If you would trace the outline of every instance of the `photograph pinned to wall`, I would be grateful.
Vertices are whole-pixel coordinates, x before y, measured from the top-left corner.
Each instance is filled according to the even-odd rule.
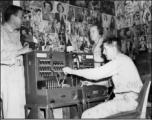
[[[116,29],[118,30],[124,28],[125,24],[124,20],[124,16],[117,16],[116,19]]]
[[[29,10],[23,10],[23,14],[22,25],[25,26],[30,26],[31,16],[32,18],[31,14],[31,11]]]
[[[134,25],[130,28],[132,28],[133,39],[134,38],[140,37],[141,33],[140,29],[141,31],[141,25],[140,24],[138,25]]]
[[[43,46],[45,46],[45,34],[41,32],[37,31],[33,31],[33,41],[35,41],[39,44],[38,49],[38,51],[42,51],[43,49],[42,45]]]
[[[75,22],[74,27],[74,35],[78,35],[79,37],[79,34],[80,22]]]
[[[125,55],[127,52],[127,43],[126,39],[121,39],[122,47],[121,46],[121,50]]]
[[[102,14],[102,19],[103,25],[101,26],[108,28],[109,28],[110,24],[111,20],[110,22],[111,18],[111,15],[110,15],[103,13]]]
[[[152,34],[152,19],[148,24],[148,35],[151,36]]]
[[[36,1],[34,0],[30,0],[30,6],[41,7],[42,7],[42,2],[40,0]]]
[[[133,61],[136,60],[136,57],[139,53],[138,40],[137,39],[133,39],[129,42],[131,42],[130,45],[130,51],[129,55]]]
[[[102,26],[102,15],[98,10],[97,13],[95,24],[97,24],[101,26]]]
[[[45,49],[43,50],[50,51],[58,51],[59,50],[60,42],[58,34],[54,33],[48,33],[46,34],[45,35],[45,39],[46,43],[44,47]]]
[[[82,22],[87,23],[88,23],[88,18],[87,20],[88,16],[88,9],[87,8],[83,8],[83,12],[82,10],[83,14],[83,18]]]
[[[146,24],[141,24],[141,30],[140,28],[141,34],[142,35],[148,35],[149,31],[148,30],[148,25]]]
[[[87,20],[88,24],[92,24],[93,23],[93,19],[92,14],[93,10],[92,9],[88,9],[88,13]]]
[[[97,17],[98,11],[94,10],[90,10],[91,23],[89,24],[95,24],[97,21]]]
[[[138,11],[134,11],[133,14],[133,24],[136,25],[142,24],[141,20],[142,21],[140,14],[140,11],[136,10]]]
[[[75,33],[75,22],[70,22],[70,32],[68,32],[72,35],[76,34]]]
[[[111,35],[116,36],[116,23],[115,16],[111,16],[109,17],[110,19],[110,26],[109,24],[110,33]]]
[[[124,23],[125,21],[125,27],[131,27],[133,24],[133,13],[131,11],[130,13],[126,13],[124,17],[125,18]]]
[[[87,1],[85,0],[70,0],[69,4],[70,3],[72,5],[80,7],[84,7],[87,8],[88,6]]]
[[[30,21],[30,25],[33,29],[33,31],[37,31],[35,30],[39,31],[39,30],[40,26],[39,28],[40,25],[41,24],[35,21]]]
[[[139,0],[134,0],[133,3],[134,12],[135,11],[139,11],[141,6],[141,1]]]
[[[66,32],[65,28],[66,30],[66,17],[65,12],[66,14],[65,6],[66,5],[60,2],[54,2],[55,7],[54,5],[55,9],[56,7],[55,19],[57,23],[57,28],[58,32],[56,33],[65,33]]]
[[[66,7],[65,7],[67,15],[67,20],[71,22],[71,21],[75,21],[75,6],[69,5],[70,4],[65,4]]]
[[[88,35],[87,31],[88,33],[87,27],[87,23],[82,23],[84,22],[80,23],[79,24],[79,36],[83,36],[87,37]]]
[[[151,35],[147,35],[149,36],[146,36],[146,44],[148,51],[148,52],[152,52],[152,44]]]
[[[34,42],[33,39],[33,31],[32,27],[28,26],[30,27],[25,26],[21,26],[20,30],[20,34],[21,36],[20,37],[22,45],[24,45],[25,42]]]
[[[103,13],[111,15],[115,15],[115,7],[114,2],[106,0],[102,0],[101,3],[101,5],[100,12]]]
[[[121,38],[122,39],[127,39],[126,33],[126,29],[124,28],[120,29],[117,31],[117,37]]]
[[[29,20],[34,21],[39,23],[42,22],[42,8],[38,7],[30,6],[31,18],[31,19]]]
[[[101,6],[101,1],[99,0],[90,0],[92,1],[87,1],[88,3],[88,8],[94,10],[100,10]]]
[[[132,5],[134,5],[133,2],[134,1],[129,0],[125,0],[124,3],[125,10],[125,14],[129,13],[134,11],[134,6]]]
[[[78,45],[77,45],[79,50],[83,52],[87,53],[91,52],[89,48],[90,44],[88,38],[89,37],[80,36],[82,37],[79,37]]]
[[[61,52],[65,52],[66,48],[66,35],[59,35],[59,38],[60,42],[58,51]]]
[[[150,7],[149,7],[143,10],[143,24],[147,24],[152,20],[151,17]]]
[[[43,8],[42,6],[43,14],[43,20],[53,21],[55,19],[55,15],[53,11],[54,7],[54,2],[52,1],[43,1],[42,4]]]
[[[55,34],[51,33],[48,33],[46,34],[45,35],[45,46],[43,47],[43,51],[52,51],[53,47],[53,40],[52,36]]]
[[[24,1],[25,0],[21,1],[20,2],[20,6],[21,6],[23,10],[30,10],[30,0]]]
[[[124,1],[117,1],[113,2],[115,3],[115,12],[116,16],[120,16],[125,14],[125,12]]]
[[[52,2],[53,4],[53,11],[51,12],[56,13],[61,13],[67,15],[66,6],[66,4],[61,2],[54,1]]]
[[[83,8],[79,7],[75,7],[75,21],[80,22],[84,21],[83,20]]]
[[[132,27],[129,27],[125,28],[125,35],[127,38],[128,39],[133,38],[133,36]]]
[[[56,33],[56,27],[54,22],[50,21],[43,20],[39,26],[39,31],[45,33]]]
[[[67,21],[66,22],[66,30],[65,34],[71,34],[71,22]]]
[[[141,6],[140,7],[141,9],[145,9],[152,6],[152,4],[151,0],[142,0],[140,4]]]
[[[142,35],[139,40],[139,51],[142,52],[140,51],[144,52],[142,51],[147,51],[147,46],[146,41],[147,43],[146,36],[144,35]]]
[[[67,34],[66,35],[66,43],[67,51],[77,51],[78,50],[77,45],[77,43],[76,42],[79,37],[77,35]]]

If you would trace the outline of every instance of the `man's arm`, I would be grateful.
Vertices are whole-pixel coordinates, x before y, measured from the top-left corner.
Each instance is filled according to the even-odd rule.
[[[31,52],[33,50],[29,48],[29,45],[26,46],[18,50],[13,49],[12,51],[9,51],[6,45],[5,44],[4,40],[5,38],[2,32],[1,33],[1,61],[9,61],[9,63],[10,65],[15,64],[16,58],[18,56],[22,54],[24,54],[28,52]]]
[[[118,69],[121,65],[121,64],[122,63],[115,60],[117,59],[113,60],[104,65],[100,67],[88,69],[80,70],[72,70],[71,73],[72,74],[76,75],[81,76],[88,79],[98,80],[100,79],[109,77],[117,73]]]

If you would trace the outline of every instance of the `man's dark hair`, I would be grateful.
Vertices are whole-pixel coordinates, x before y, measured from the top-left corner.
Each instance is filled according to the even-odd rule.
[[[46,3],[50,5],[51,9],[52,12],[53,8],[53,7],[51,2],[49,1],[45,1],[43,4],[43,5],[45,9],[45,5]]]
[[[121,48],[122,44],[121,43],[121,39],[117,37],[111,36],[113,37],[109,37],[105,39],[104,38],[103,44],[105,44],[105,43],[112,46],[116,46],[119,51],[121,52]]]
[[[62,14],[64,12],[64,8],[63,5],[60,3],[58,3],[57,6],[57,10],[59,13],[59,5],[61,5],[62,7],[62,11],[63,9]]]
[[[13,5],[11,5],[7,7],[4,13],[4,18],[5,22],[8,22],[10,19],[11,15],[17,15],[18,11],[22,11],[23,9],[21,7]]]

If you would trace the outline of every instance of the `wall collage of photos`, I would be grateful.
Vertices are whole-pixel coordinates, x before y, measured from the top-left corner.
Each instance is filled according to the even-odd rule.
[[[127,54],[133,59],[136,59],[136,55],[145,52],[151,52],[151,30],[151,25],[152,21],[151,16],[152,7],[151,2],[150,0],[143,0],[145,1],[139,0],[131,0],[129,1],[115,1],[115,11],[116,15],[117,31],[117,36],[121,38],[122,40],[122,51]]]
[[[72,50],[76,52],[91,52],[91,46],[92,46],[91,42],[89,38],[89,28],[90,28],[92,24],[96,23],[100,25],[104,28],[104,36],[113,35],[117,35],[117,29],[115,17],[115,5],[113,0],[101,0],[103,1],[97,0],[55,0],[57,1],[51,0],[38,1],[32,0],[28,0],[30,1],[20,1],[20,5],[24,10],[24,21],[21,28],[21,40],[38,43],[37,44],[38,46],[36,50],[41,51],[54,51],[65,52],[66,46],[71,46],[72,44]]]

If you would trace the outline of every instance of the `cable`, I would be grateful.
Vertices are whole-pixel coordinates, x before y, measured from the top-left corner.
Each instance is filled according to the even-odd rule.
[[[114,89],[114,86],[113,88],[107,99],[104,101],[108,101]]]
[[[90,107],[89,99],[87,97],[88,107],[89,109]]]
[[[64,81],[66,80],[67,76],[68,75],[64,75],[64,78],[62,82],[61,83],[62,89],[63,87]]]
[[[52,111],[52,116],[53,118],[51,119],[54,119],[53,108],[53,104],[52,103],[50,104]]]
[[[61,86],[59,82],[59,80],[55,74],[54,70],[52,69],[50,69],[53,73],[57,81],[59,88]]]

